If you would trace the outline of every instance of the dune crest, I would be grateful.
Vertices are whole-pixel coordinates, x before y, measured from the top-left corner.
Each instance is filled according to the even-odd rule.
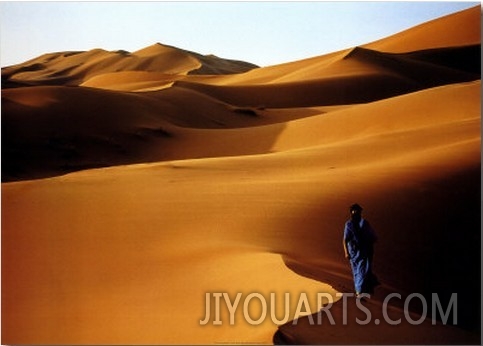
[[[338,344],[364,343],[387,344],[480,344],[480,277],[481,101],[480,15],[478,6],[362,46],[289,63],[260,68],[242,61],[223,59],[157,43],[135,52],[98,50],[51,53],[2,70],[2,344],[220,344],[239,343]],[[332,312],[338,320],[343,314],[344,297],[353,292],[352,274],[340,244],[348,206],[357,201],[379,236],[373,266],[382,284],[368,303],[370,313],[381,322],[360,326],[354,300],[349,301],[349,324],[317,325],[310,323],[325,302],[313,300],[320,294],[336,298]],[[416,292],[427,301],[436,293],[445,307],[456,292],[458,321],[433,323],[418,304],[404,305],[403,300]],[[209,308],[240,295],[242,301],[232,317],[226,304],[219,314],[222,324],[202,322],[210,296]],[[289,316],[282,320],[283,308],[277,310],[278,323],[269,314],[274,302],[267,303],[267,315],[253,324],[264,310],[260,297],[269,298],[272,292],[281,304],[284,294],[290,295]],[[422,324],[387,325],[381,307],[388,294],[400,294],[388,307],[393,318],[421,318]],[[304,310],[296,303],[303,293],[310,299],[310,309]],[[260,293],[244,311],[245,297]]]
[[[388,52],[408,52],[426,49],[449,47],[456,47],[481,43],[481,30],[475,25],[467,25],[470,23],[477,23],[481,21],[481,5],[477,6],[427,22],[417,26],[383,39],[367,44],[366,47],[372,49]]]

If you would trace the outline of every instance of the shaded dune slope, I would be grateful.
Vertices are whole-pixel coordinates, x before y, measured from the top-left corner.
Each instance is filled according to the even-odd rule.
[[[109,91],[85,88],[51,87],[31,87],[6,90],[2,93],[3,158],[2,177],[3,181],[46,177],[82,169],[124,164],[178,159],[262,153],[268,151],[283,124],[253,133],[261,133],[254,147],[240,145],[244,131],[233,133],[231,141],[221,140],[217,136],[228,137],[223,134],[211,131],[205,132],[196,129],[236,128],[281,122],[276,115],[266,111],[234,107],[193,91],[179,88],[158,94],[125,94]],[[195,145],[191,145],[193,138],[205,137]]]

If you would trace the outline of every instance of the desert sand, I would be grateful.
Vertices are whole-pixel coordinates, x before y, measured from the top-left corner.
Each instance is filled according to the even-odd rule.
[[[481,78],[480,45],[480,6],[426,23],[366,45],[286,64],[264,67],[156,44],[136,52],[97,50],[48,54],[2,70],[2,344],[231,344],[235,343],[348,344],[480,344],[480,268]],[[342,232],[350,203],[359,202],[378,235],[374,268],[382,284],[365,304],[380,324],[357,325],[352,317],[359,316],[354,299],[348,298],[349,324],[310,324],[322,307],[313,297],[325,292],[337,301],[329,308],[338,322],[343,312],[342,294],[353,294],[351,271],[342,249]],[[222,325],[204,324],[206,294],[224,293],[232,299],[240,292],[243,300],[252,293],[277,296],[277,317],[283,319],[283,294],[290,293],[290,319],[275,324],[268,316],[257,325],[249,325],[240,307],[231,326],[226,305],[221,311]],[[414,292],[428,298],[435,292],[446,305],[452,293],[458,293],[456,325],[432,324],[430,313],[421,325],[407,324],[402,300]],[[403,298],[391,300],[390,316],[404,321],[399,327],[386,324],[381,311],[384,298],[395,292]],[[304,293],[310,298],[310,311],[298,309],[297,300]],[[255,298],[248,310],[255,321],[263,309]],[[425,313],[417,304],[408,308],[415,321]]]

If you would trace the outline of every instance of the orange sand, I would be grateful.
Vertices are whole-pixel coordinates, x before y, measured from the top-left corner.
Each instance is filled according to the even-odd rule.
[[[480,125],[481,89],[479,52],[480,6],[421,25],[366,46],[263,69],[158,44],[134,53],[97,51],[51,54],[2,70],[2,344],[173,344],[254,343],[369,344],[479,344],[480,294]],[[429,318],[420,326],[356,325],[310,325],[309,315],[321,309],[314,300],[295,326],[292,321],[300,294],[352,292],[352,277],[340,244],[348,205],[358,201],[381,238],[376,248],[375,269],[382,283],[367,307],[381,321],[381,303],[387,294],[396,292],[405,297],[414,291],[425,295],[458,293],[458,326],[432,325]],[[199,325],[205,313],[205,294],[218,292],[268,295],[291,293],[290,322],[277,324],[268,319],[255,327],[245,322],[240,308],[231,327],[226,307],[222,312],[223,325]],[[401,306],[396,303],[389,308],[392,318],[405,317]],[[341,300],[332,307],[333,315],[341,317]],[[259,305],[249,306],[254,319],[261,313]],[[414,320],[422,312],[418,307],[410,307]],[[356,316],[353,299],[349,309]]]

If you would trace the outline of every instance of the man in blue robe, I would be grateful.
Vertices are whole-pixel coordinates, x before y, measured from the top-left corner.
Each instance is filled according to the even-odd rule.
[[[350,219],[345,224],[343,242],[345,256],[350,262],[353,274],[356,296],[360,297],[362,293],[374,294],[374,287],[380,283],[372,272],[372,265],[374,249],[374,244],[377,239],[374,231],[367,220],[362,218],[362,207],[357,204],[353,204],[350,208]]]

